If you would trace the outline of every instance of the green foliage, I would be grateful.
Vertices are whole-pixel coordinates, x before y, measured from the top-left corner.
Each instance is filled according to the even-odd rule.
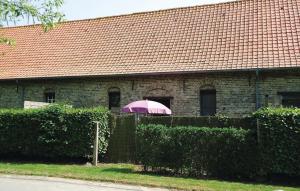
[[[5,22],[15,22],[19,20],[17,19],[24,19],[24,18],[36,20],[42,23],[45,28],[45,29],[53,27],[55,22],[60,22],[64,16],[60,11],[59,13],[59,9],[63,4],[64,0],[17,0],[13,1],[9,0],[1,0],[0,3],[0,20],[2,23]]]
[[[29,23],[30,18],[33,22],[37,21],[37,22],[41,23],[45,31],[47,31],[55,26],[55,24],[61,22],[65,15],[58,10],[63,4],[64,0],[13,0],[15,1],[9,0],[0,0],[0,24],[2,25],[5,23],[18,22],[21,18],[22,20],[27,19]],[[6,43],[4,44],[14,45],[15,41],[9,38],[0,36],[0,43]]]
[[[135,159],[135,130],[136,132],[135,123],[135,119],[134,115],[118,116],[114,116],[112,115],[110,120],[111,126],[111,136],[109,141],[108,156],[109,162],[133,162]]]
[[[14,39],[7,38],[5,37],[1,37],[0,35],[0,44],[5,44],[9,45],[14,46],[16,43]]]
[[[249,129],[249,128],[253,127],[253,120],[250,118],[230,118],[223,116],[210,116],[206,117],[202,116],[198,117],[176,116],[147,116],[145,117],[141,117],[141,119],[140,123],[143,124],[161,124],[170,127],[183,126],[204,127],[217,127],[221,128],[226,127],[233,127]]]
[[[156,124],[165,124],[163,125],[141,125],[138,129],[137,133],[138,137],[138,159],[143,165],[161,169],[170,169],[175,172],[183,172],[197,176],[205,174],[209,176],[230,177],[252,177],[256,175],[263,176],[278,174],[292,176],[300,176],[300,109],[292,108],[266,108],[255,112],[251,118],[242,119],[243,122],[227,118],[221,119],[215,118],[165,117],[142,118],[142,124],[148,124],[152,122]],[[244,129],[224,128],[212,128],[213,127],[223,127],[221,126],[242,127]],[[256,130],[254,122],[258,119],[259,128]],[[210,128],[200,128],[195,126],[202,126],[206,125]],[[183,124],[186,127],[176,127]],[[247,124],[251,127],[246,129]]]
[[[256,140],[252,130],[229,128],[172,127],[172,128],[161,125],[140,125],[137,129],[137,155],[138,161],[146,167],[151,167],[155,169],[159,169],[170,170],[176,173],[186,174],[196,176],[201,176],[205,175],[211,177],[233,178],[243,177],[252,178],[256,172]]]
[[[0,156],[13,156],[17,158],[25,157],[32,158],[36,157],[43,159],[72,159],[87,158],[92,155],[92,148],[95,135],[95,123],[92,121],[100,121],[99,144],[99,154],[103,155],[107,151],[109,133],[108,120],[108,111],[102,108],[86,109],[74,109],[55,105],[42,109],[18,110],[0,110]]]
[[[266,108],[258,111],[253,114],[255,118],[259,119],[260,129],[260,145],[261,171],[262,174],[285,174],[294,176],[295,175],[300,176],[300,109],[290,108]]]

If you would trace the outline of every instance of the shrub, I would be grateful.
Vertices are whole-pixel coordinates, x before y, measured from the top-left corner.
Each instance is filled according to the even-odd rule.
[[[255,125],[252,118],[231,118],[223,116],[201,116],[197,117],[177,116],[144,116],[146,117],[141,117],[141,119],[140,123],[145,125],[152,124],[159,124],[164,125],[170,127],[183,126],[204,127],[219,127],[217,128],[230,127],[243,128],[248,129],[252,127],[255,127]]]
[[[146,167],[159,168],[159,169],[170,170],[176,173],[184,173],[189,175],[198,176],[206,175],[211,177],[234,178],[240,177],[249,178],[253,177],[256,172],[256,141],[255,136],[252,131],[248,130],[231,128],[221,128],[177,127],[172,128],[161,125],[140,125],[137,129],[137,153],[138,161]]]
[[[300,109],[290,108],[267,108],[257,111],[253,116],[259,119],[260,129],[260,158],[261,168],[262,174],[284,174],[294,176],[300,176]]]
[[[108,111],[102,108],[86,109],[74,109],[56,105],[41,109],[19,110],[0,110],[0,156],[5,157],[9,156],[19,158],[24,157],[32,159],[36,158],[43,159],[78,159],[87,158],[92,155],[92,149],[95,132],[95,125],[92,121],[100,121],[99,140],[99,154],[103,155],[106,151],[108,142],[109,131],[108,124]]]

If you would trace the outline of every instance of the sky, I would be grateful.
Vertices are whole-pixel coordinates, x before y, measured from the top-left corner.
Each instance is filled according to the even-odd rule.
[[[61,10],[65,15],[65,20],[69,21],[72,20],[78,20],[111,16],[127,14],[141,12],[157,10],[181,7],[209,4],[225,2],[233,1],[235,0],[64,0],[64,4]],[[4,26],[18,26],[24,25],[33,24],[32,20],[23,20],[21,19],[15,23],[10,21],[7,25],[4,22]],[[38,25],[38,22],[34,23]]]
[[[74,20],[83,19],[94,18],[124,14],[156,10],[171,8],[180,7],[208,4],[223,2],[234,1],[232,0],[65,0],[65,4],[63,5],[62,10],[66,16],[66,20]]]

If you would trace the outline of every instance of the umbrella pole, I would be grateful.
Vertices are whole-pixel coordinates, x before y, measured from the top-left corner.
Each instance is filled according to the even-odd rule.
[[[135,126],[134,141],[135,146],[134,150],[135,148],[134,153],[135,151],[134,155],[134,159],[133,159],[135,163],[137,162],[136,158],[137,148],[137,133],[136,133],[138,125],[139,119],[139,114],[138,113],[134,113]]]

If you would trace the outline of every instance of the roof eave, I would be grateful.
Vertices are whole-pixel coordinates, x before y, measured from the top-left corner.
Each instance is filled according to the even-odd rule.
[[[225,73],[246,72],[255,72],[259,70],[260,72],[273,71],[280,71],[298,69],[300,70],[300,67],[281,67],[277,68],[258,68],[238,69],[217,70],[212,70],[192,71],[185,71],[165,72],[152,72],[140,73],[120,74],[94,75],[64,76],[60,76],[40,77],[35,77],[21,78],[23,77],[17,78],[12,78],[0,79],[0,81],[18,81],[23,80],[21,81],[34,80],[45,80],[66,79],[72,79],[93,78],[104,78],[125,77],[129,77],[150,76],[155,76],[172,75],[176,75],[197,74],[202,74],[221,73]]]

